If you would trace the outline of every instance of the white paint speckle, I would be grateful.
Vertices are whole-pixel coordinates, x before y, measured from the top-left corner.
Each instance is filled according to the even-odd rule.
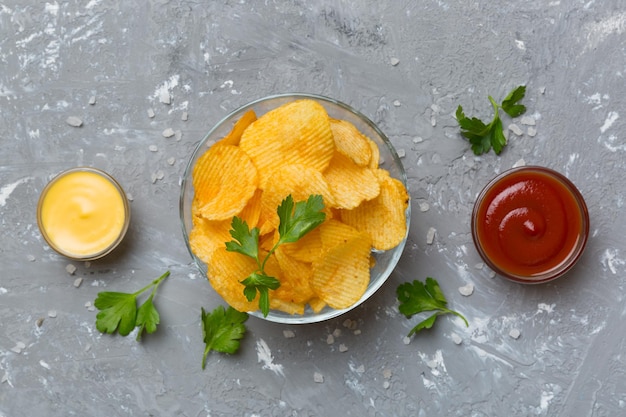
[[[266,369],[272,371],[277,375],[284,376],[283,365],[274,363],[274,358],[268,345],[263,339],[259,339],[256,344],[256,348],[258,360],[259,363],[263,363],[262,369]]]
[[[603,133],[611,127],[615,121],[619,118],[619,114],[614,111],[612,111],[608,113],[608,114],[603,125],[600,128],[601,133]]]
[[[8,198],[15,190],[18,186],[25,183],[32,178],[28,177],[3,186],[0,190],[0,207],[5,206]]]
[[[525,43],[521,40],[515,40],[515,44],[517,48],[523,51],[527,50],[526,49]]]
[[[619,253],[617,249],[611,248],[607,248],[604,252],[601,257],[601,263],[605,265],[612,274],[617,274],[617,268],[626,264],[626,261],[618,257]]]

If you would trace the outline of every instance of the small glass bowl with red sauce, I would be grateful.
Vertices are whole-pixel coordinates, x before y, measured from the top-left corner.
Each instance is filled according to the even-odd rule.
[[[487,184],[476,200],[472,216],[472,234],[475,245],[484,262],[498,274],[511,280],[522,283],[542,283],[558,278],[571,269],[583,253],[589,233],[589,215],[583,196],[570,180],[554,170],[536,166],[525,166],[511,169],[500,174]]]

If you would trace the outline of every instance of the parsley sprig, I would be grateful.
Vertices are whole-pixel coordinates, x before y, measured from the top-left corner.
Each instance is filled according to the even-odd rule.
[[[433,278],[427,277],[425,283],[415,280],[412,283],[408,282],[401,284],[397,289],[397,297],[400,302],[399,311],[409,319],[416,314],[427,311],[435,311],[435,313],[412,328],[408,335],[409,337],[420,330],[432,328],[438,316],[446,314],[452,314],[461,318],[468,327],[469,325],[465,317],[456,311],[447,308],[447,301],[437,281]]]
[[[219,306],[210,313],[207,313],[202,307],[201,312],[203,335],[205,346],[202,363],[202,369],[205,369],[207,356],[212,350],[224,353],[234,354],[239,348],[240,341],[244,336],[246,331],[245,322],[248,318],[248,314],[238,311],[230,306],[225,310],[223,306]]]
[[[143,288],[133,293],[115,292],[99,292],[94,302],[95,307],[100,310],[96,317],[96,328],[103,333],[113,334],[117,331],[122,336],[127,336],[135,327],[139,328],[137,335],[136,340],[140,341],[144,330],[148,333],[154,333],[160,321],[160,316],[154,304],[154,299],[157,289],[161,282],[169,276],[171,272],[167,271],[162,275]],[[153,289],[145,301],[137,309],[137,297],[149,289]]]
[[[519,103],[525,96],[526,86],[519,86],[510,92],[500,105],[489,95],[488,98],[492,105],[494,110],[494,116],[490,123],[486,124],[478,118],[469,118],[464,114],[462,106],[460,104],[456,111],[456,118],[461,129],[461,135],[469,140],[473,151],[477,156],[488,152],[492,147],[496,154],[500,154],[502,150],[507,143],[503,130],[503,126],[499,112],[500,108],[512,118],[518,117],[526,111],[526,107]]]
[[[257,269],[241,282],[244,286],[243,292],[249,302],[253,300],[259,292],[259,307],[264,316],[268,315],[270,306],[269,297],[269,290],[275,290],[280,287],[280,281],[265,272],[265,265],[270,257],[280,245],[297,241],[309,232],[324,222],[325,218],[323,199],[321,195],[312,195],[305,201],[300,201],[294,204],[293,196],[288,195],[282,202],[276,211],[279,217],[279,239],[262,260],[259,248],[259,230],[256,226],[251,230],[245,221],[236,216],[232,220],[230,233],[234,240],[226,243],[226,250],[237,252],[255,259],[257,264]]]

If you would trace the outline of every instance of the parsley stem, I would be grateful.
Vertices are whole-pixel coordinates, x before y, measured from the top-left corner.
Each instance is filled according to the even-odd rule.
[[[133,293],[135,297],[139,295],[151,287],[153,287],[152,294],[156,293],[156,289],[161,282],[170,275],[170,271],[168,270],[158,278],[152,281],[152,282],[141,289]]]

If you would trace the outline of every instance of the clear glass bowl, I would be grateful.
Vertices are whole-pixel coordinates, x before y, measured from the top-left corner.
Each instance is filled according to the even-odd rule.
[[[324,96],[299,93],[291,93],[269,96],[252,102],[232,112],[216,124],[197,145],[188,163],[182,180],[180,200],[180,215],[184,238],[189,252],[203,275],[209,279],[206,266],[192,251],[189,242],[189,234],[192,228],[192,215],[191,208],[194,195],[192,180],[192,172],[197,159],[214,143],[230,132],[234,123],[248,110],[253,109],[258,117],[286,103],[299,99],[311,99],[321,104],[331,117],[346,120],[352,123],[365,135],[377,143],[380,151],[381,168],[388,170],[392,177],[399,179],[406,187],[407,181],[406,173],[395,149],[383,132],[368,118],[348,105]],[[303,315],[293,315],[272,309],[265,318],[260,311],[250,312],[251,315],[274,322],[289,324],[303,324],[319,322],[341,315],[357,307],[373,295],[389,277],[399,260],[406,242],[406,237],[393,250],[372,252],[376,262],[371,271],[370,283],[360,300],[348,308],[339,310],[326,307],[318,313],[313,312],[308,306]],[[407,234],[409,229],[411,208],[410,201],[405,213]]]

